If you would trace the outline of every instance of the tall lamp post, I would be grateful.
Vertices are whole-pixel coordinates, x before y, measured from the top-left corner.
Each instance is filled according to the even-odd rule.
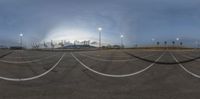
[[[155,42],[155,38],[152,38],[153,45],[152,48],[154,46]]]
[[[123,41],[123,37],[125,36],[121,35],[120,34],[121,42],[121,48],[125,47],[124,46]]]
[[[199,41],[196,41],[197,49],[199,48]]]
[[[101,36],[102,28],[100,27],[98,28],[99,34],[99,48],[101,48]]]
[[[176,40],[178,42],[181,39],[177,37]],[[178,44],[178,43],[177,43]],[[179,46],[178,46],[179,47]]]
[[[20,43],[21,49],[23,47],[22,40],[23,34],[21,33],[19,34],[20,38]]]
[[[176,38],[177,41],[181,40],[179,39],[181,38]]]

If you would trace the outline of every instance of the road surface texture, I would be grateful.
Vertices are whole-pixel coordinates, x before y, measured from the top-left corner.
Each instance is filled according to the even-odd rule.
[[[68,52],[70,51],[61,51],[57,52],[47,51],[9,50],[0,50],[0,99],[200,99],[200,76],[200,65],[199,67],[200,59],[199,60],[200,53],[196,50],[147,50],[127,49],[125,50],[108,50],[86,51]]]

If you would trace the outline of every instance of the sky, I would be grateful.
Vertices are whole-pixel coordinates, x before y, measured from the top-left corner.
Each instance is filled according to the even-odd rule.
[[[66,40],[70,41],[77,40],[85,40],[98,41],[98,27],[102,27],[102,42],[106,44],[120,44],[120,35],[124,35],[123,41],[126,46],[134,46],[135,44],[142,45],[149,44],[153,44],[152,37],[156,40],[153,42],[162,42],[166,41],[170,42],[174,40],[178,37],[185,44],[191,45],[200,39],[200,0],[0,0],[0,45],[19,45],[19,34],[22,33],[24,34],[23,40],[23,44],[27,46],[34,42],[37,43],[46,41],[47,42],[54,40]]]

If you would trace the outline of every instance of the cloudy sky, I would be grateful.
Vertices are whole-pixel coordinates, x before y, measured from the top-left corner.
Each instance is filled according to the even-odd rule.
[[[32,42],[40,42],[54,40],[67,40],[71,41],[76,40],[98,40],[98,32],[97,28],[102,26],[102,38],[104,43],[120,44],[120,35],[123,34],[124,36],[124,41],[127,46],[132,46],[136,44],[152,44],[152,38],[156,38],[154,39],[161,42],[168,41],[170,42],[174,40],[178,37],[185,43],[191,44],[200,39],[200,0],[0,0],[0,45],[4,44],[13,45],[19,43],[19,34],[22,33],[24,34],[24,43],[29,44]]]

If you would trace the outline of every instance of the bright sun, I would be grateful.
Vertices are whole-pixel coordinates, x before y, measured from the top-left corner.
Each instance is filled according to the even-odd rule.
[[[81,40],[79,41],[87,40],[91,40],[96,37],[91,33],[83,30],[75,29],[57,28],[59,29],[55,29],[51,31],[50,32],[45,38],[44,41],[48,41],[55,40],[55,41],[64,40],[72,42],[76,40]]]

